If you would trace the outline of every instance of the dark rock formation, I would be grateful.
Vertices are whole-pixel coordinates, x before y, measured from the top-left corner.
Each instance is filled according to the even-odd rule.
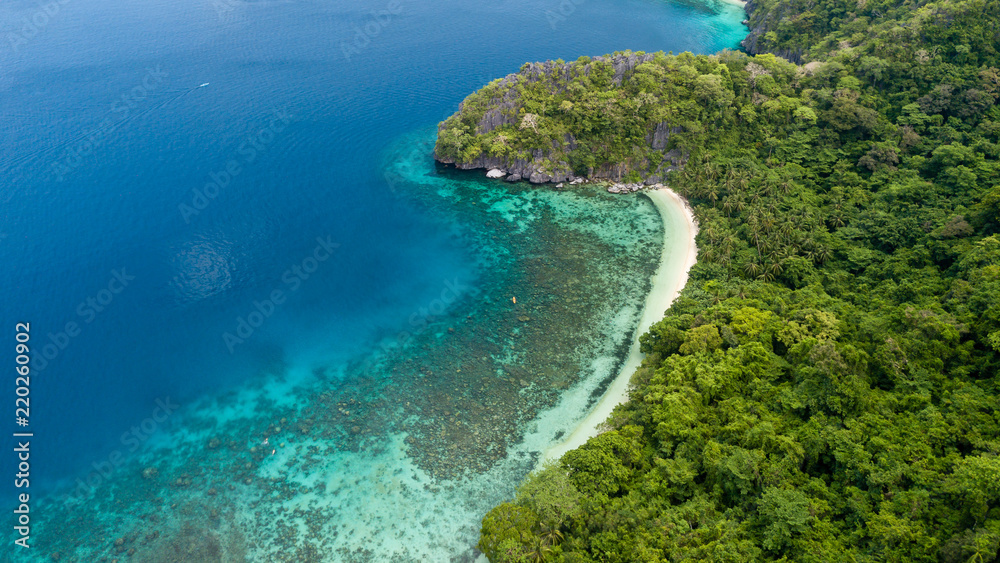
[[[762,53],[771,53],[800,65],[803,61],[803,53],[801,49],[792,50],[786,49],[769,49],[761,46],[761,38],[786,16],[781,9],[771,12],[765,11],[761,8],[759,0],[748,0],[745,7],[748,19],[749,31],[747,37],[741,41],[741,46],[748,54],[755,55]]]
[[[681,132],[683,128],[677,127],[671,127],[669,123],[662,122],[657,124],[653,132],[647,136],[647,143],[648,141],[654,150],[663,150],[667,148],[670,135]]]

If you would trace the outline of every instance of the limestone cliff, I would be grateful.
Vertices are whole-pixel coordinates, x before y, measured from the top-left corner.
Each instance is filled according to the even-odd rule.
[[[600,96],[614,105],[627,101],[626,85],[640,66],[654,61],[656,54],[626,52],[592,59],[584,58],[574,62],[552,61],[525,64],[520,71],[493,82],[465,100],[455,115],[440,124],[435,156],[439,162],[462,169],[500,169],[510,181],[525,180],[535,183],[565,182],[584,177],[593,180],[624,180],[632,173],[632,179],[650,184],[662,182],[667,172],[677,168],[682,160],[682,151],[671,146],[670,138],[684,129],[669,122],[627,116],[629,139],[620,134],[614,138],[619,123],[584,122],[595,110],[587,105]],[[605,127],[614,140],[626,147],[624,158],[587,159],[597,146],[613,144],[600,141],[594,127]]]

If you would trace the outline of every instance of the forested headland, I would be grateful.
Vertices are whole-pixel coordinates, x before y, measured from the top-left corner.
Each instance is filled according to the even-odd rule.
[[[712,55],[620,53],[606,57],[532,64],[470,96],[457,114],[440,124],[437,158],[465,167],[498,166],[536,174],[539,182],[579,176],[665,182],[692,202],[700,225],[699,260],[681,297],[642,340],[646,359],[633,378],[631,400],[616,409],[605,432],[525,481],[516,498],[495,508],[484,518],[480,547],[492,561],[615,562],[703,561],[996,562],[1000,545],[1000,111],[1000,0],[763,0],[748,6],[751,29],[743,51]]]

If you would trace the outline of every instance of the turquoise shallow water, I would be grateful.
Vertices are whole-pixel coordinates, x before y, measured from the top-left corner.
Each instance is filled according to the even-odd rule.
[[[475,174],[438,173],[429,157],[434,127],[472,90],[531,61],[632,49],[710,52],[735,45],[744,33],[741,8],[728,3],[647,0],[458,2],[157,0],[134,5],[88,0],[59,3],[59,12],[39,16],[39,4],[18,0],[0,5],[0,260],[15,266],[0,271],[4,323],[32,322],[34,343],[32,491],[37,510],[33,535],[39,560],[93,561],[112,556],[144,561],[281,560],[402,560],[470,557],[478,520],[490,505],[510,494],[545,441],[566,429],[534,427],[535,414],[572,395],[568,409],[581,410],[600,390],[626,343],[661,239],[652,206],[641,198],[618,199],[596,192],[557,193],[488,182]],[[413,512],[415,520],[389,521],[398,512]],[[0,505],[15,498],[7,483]],[[0,361],[14,363],[9,346]]]
[[[172,431],[162,433],[92,494],[60,497],[40,531],[43,552],[82,554],[84,560],[131,549],[152,559],[193,540],[187,560],[204,560],[214,552],[257,561],[364,560],[416,561],[471,560],[480,517],[489,507],[512,494],[514,485],[534,466],[545,446],[565,433],[613,377],[632,336],[664,236],[658,213],[646,197],[615,197],[593,187],[561,192],[486,180],[475,173],[439,173],[429,157],[433,132],[403,136],[384,155],[384,165],[400,199],[428,217],[452,225],[452,236],[476,257],[475,281],[445,279],[437,296],[414,309],[398,332],[383,335],[373,352],[346,363],[278,364],[230,392],[207,397],[179,412]],[[535,417],[555,407],[563,423],[539,428]],[[576,401],[558,401],[566,390],[573,390]]]

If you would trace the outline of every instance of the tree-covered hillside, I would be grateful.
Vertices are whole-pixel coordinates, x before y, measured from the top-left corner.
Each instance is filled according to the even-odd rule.
[[[438,158],[468,166],[503,157],[584,175],[602,170],[643,177],[660,174],[693,203],[700,223],[699,261],[681,298],[642,340],[647,359],[634,377],[631,400],[614,411],[608,431],[527,480],[516,499],[495,508],[485,518],[480,546],[492,561],[628,562],[693,561],[996,562],[1000,541],[1000,110],[1000,1],[934,0],[928,2],[764,0],[752,7],[751,50],[780,52],[804,63],[799,66],[771,54],[663,55],[532,65],[468,98],[460,112],[441,125]]]

